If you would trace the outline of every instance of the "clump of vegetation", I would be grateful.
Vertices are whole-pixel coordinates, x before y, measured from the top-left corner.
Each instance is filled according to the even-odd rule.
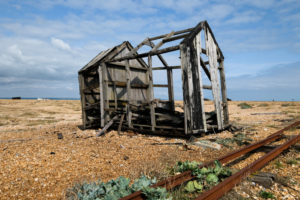
[[[253,107],[249,104],[245,103],[241,103],[237,105],[242,109],[249,109]]]
[[[130,179],[121,176],[115,180],[111,180],[105,183],[100,180],[96,182],[89,183],[77,184],[72,188],[67,191],[66,195],[67,199],[93,200],[96,199],[103,200],[118,199],[127,196],[136,191],[142,190],[143,194],[145,195],[147,199],[152,200],[170,200],[172,199],[167,192],[165,188],[154,188],[148,187],[156,182],[156,178],[152,179],[148,178],[143,175],[138,180],[137,178],[131,186],[130,183]]]
[[[254,141],[252,139],[248,137],[245,134],[241,133],[237,133],[239,134],[235,134],[232,138],[220,138],[216,139],[216,141],[215,142],[229,148],[233,148],[229,145],[235,143],[240,146],[242,145],[246,145],[250,144],[251,141]]]
[[[276,168],[279,168],[277,169],[282,168],[283,168],[283,164],[279,161],[277,160],[275,163]]]
[[[295,104],[289,103],[285,103],[280,105],[283,107],[295,106]]]
[[[266,190],[262,190],[259,192],[259,196],[265,199],[275,199],[275,197],[273,193],[265,191]]]
[[[206,167],[200,168],[198,167],[200,163],[185,161],[187,162],[178,162],[176,168],[180,171],[178,172],[183,172],[183,170],[191,170],[193,175],[196,176],[196,180],[189,181],[184,188],[185,192],[192,193],[196,192],[198,193],[205,189],[209,189],[210,187],[215,185],[222,181],[226,178],[230,176],[231,176],[232,173],[230,169],[222,166],[220,162],[217,159],[215,162],[215,167]]]
[[[259,104],[258,107],[268,107],[270,105],[266,103],[261,103],[263,104]]]
[[[298,163],[296,159],[289,159],[291,160],[287,160],[286,163],[290,165],[297,165]]]

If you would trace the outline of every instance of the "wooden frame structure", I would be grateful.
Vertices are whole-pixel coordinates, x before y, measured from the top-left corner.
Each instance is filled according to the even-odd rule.
[[[89,128],[96,127],[107,128],[106,124],[112,125],[120,130],[122,129],[130,129],[137,130],[141,132],[152,132],[152,133],[173,135],[178,134],[200,134],[213,130],[224,130],[229,124],[228,109],[224,65],[224,57],[210,27],[206,21],[202,21],[195,27],[158,36],[147,38],[140,43],[135,48],[127,41],[117,46],[101,52],[78,72],[82,109],[82,118],[84,128]],[[184,113],[176,112],[174,104],[173,69],[181,69],[183,94]],[[203,89],[212,90],[215,112],[205,113]],[[177,66],[170,66],[162,55],[174,51],[180,51],[180,59],[181,63]],[[167,74],[167,84],[153,84],[153,70],[166,70]],[[164,87],[168,88],[168,101],[154,99],[153,87]],[[159,67],[153,67],[152,62],[153,56],[157,56],[163,66]],[[144,46],[149,46],[151,50],[144,53],[137,53]],[[164,44],[178,42],[178,45],[161,48]],[[203,85],[203,79],[205,75],[209,81],[211,85]]]

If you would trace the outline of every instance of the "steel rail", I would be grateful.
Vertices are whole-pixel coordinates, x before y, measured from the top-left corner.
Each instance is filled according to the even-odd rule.
[[[287,149],[292,145],[296,144],[300,139],[300,134],[288,141],[282,145],[281,145],[254,162],[241,170],[233,175],[229,177],[219,184],[214,187],[210,190],[204,193],[195,199],[196,200],[215,200],[223,196],[226,192],[230,191],[233,187],[241,181],[245,176],[258,170],[264,166],[269,162],[279,155],[281,152]]]
[[[218,159],[222,164],[224,164],[247,153],[259,148],[260,147],[281,138],[283,136],[283,132],[288,130],[299,125],[300,125],[300,121],[298,121],[270,135],[266,138],[262,140],[255,143],[249,145],[245,147],[232,152]],[[188,181],[194,178],[191,171],[187,171],[180,174],[170,177],[151,186],[152,187],[164,187],[168,190],[180,185],[187,181]],[[125,197],[121,198],[121,200],[141,200],[145,199],[141,191],[137,191]],[[212,165],[214,164],[214,160],[203,164],[199,166],[200,168]]]

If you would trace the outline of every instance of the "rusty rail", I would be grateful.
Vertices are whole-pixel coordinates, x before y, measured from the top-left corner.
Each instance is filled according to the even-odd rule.
[[[226,163],[247,153],[259,148],[260,147],[264,145],[272,142],[282,137],[283,136],[283,132],[288,130],[299,125],[300,125],[300,121],[298,121],[272,134],[263,140],[256,142],[238,150],[232,152],[218,159],[222,164]],[[169,190],[186,182],[194,178],[191,171],[187,171],[180,174],[170,177],[151,186],[152,187],[164,187],[168,190]],[[121,200],[141,200],[145,199],[145,198],[141,191],[137,191],[125,197],[121,198]],[[206,163],[199,166],[200,168],[214,164],[214,160]]]
[[[215,200],[221,197],[227,192],[229,191],[237,184],[247,175],[254,172],[259,169],[266,165],[267,163],[279,155],[280,153],[296,143],[300,140],[300,134],[293,138],[282,145],[276,148],[251,164],[241,170],[233,175],[226,179],[222,182],[214,187],[210,190],[197,197],[196,200]]]

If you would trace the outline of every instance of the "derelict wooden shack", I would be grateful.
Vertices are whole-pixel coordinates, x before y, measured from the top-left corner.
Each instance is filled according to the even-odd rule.
[[[222,130],[229,125],[228,110],[224,66],[224,57],[211,29],[206,21],[202,21],[196,27],[178,31],[173,31],[167,34],[148,38],[148,37],[134,48],[130,43],[126,41],[119,45],[101,52],[78,72],[79,76],[79,80],[82,110],[82,119],[84,128],[102,127],[107,127],[111,125],[116,128],[125,130],[129,129],[141,132],[149,132],[157,134],[176,135],[181,134],[199,134],[214,130]],[[184,112],[175,111],[174,101],[173,72],[176,69],[181,69]],[[215,111],[209,113],[205,111],[203,90],[210,90],[212,93]],[[162,54],[179,50],[180,62],[177,66],[170,66]],[[167,84],[153,84],[153,70],[166,70],[166,74]],[[154,99],[153,87],[163,87],[168,88],[168,100],[164,100]],[[162,66],[152,66],[152,60],[155,55],[160,61]],[[148,46],[150,51],[140,53],[138,52],[143,46]],[[208,79],[210,84],[204,85],[203,81],[204,75]],[[174,45],[163,48],[161,47],[176,43]]]

